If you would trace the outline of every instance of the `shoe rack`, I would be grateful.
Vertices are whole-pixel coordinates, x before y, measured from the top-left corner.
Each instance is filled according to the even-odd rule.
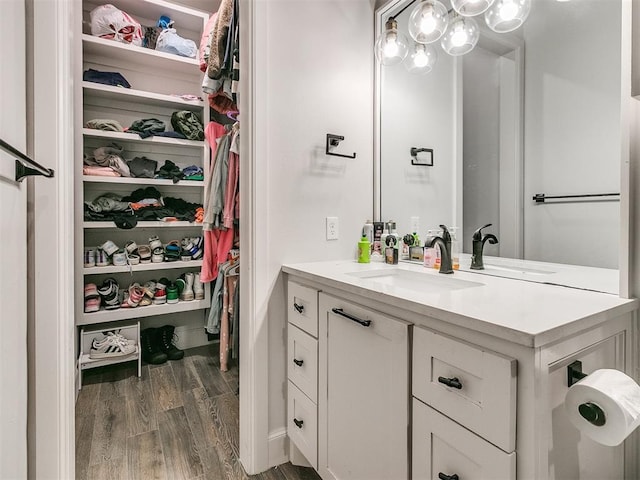
[[[205,126],[209,121],[209,106],[201,100],[184,100],[177,95],[189,94],[203,97],[201,90],[202,75],[197,60],[97,37],[91,35],[89,12],[99,5],[110,3],[127,13],[144,26],[155,25],[161,14],[171,18],[179,35],[194,40],[199,47],[201,35],[208,18],[206,13],[164,0],[111,0],[99,2],[83,1],[82,6],[82,34],[77,43],[76,53],[83,61],[76,68],[75,114],[76,118],[75,211],[76,295],[75,322],[81,337],[92,331],[100,331],[108,321],[123,329],[138,325],[139,318],[152,325],[159,322],[178,324],[202,337],[191,336],[182,346],[189,347],[205,343],[204,327],[207,310],[211,303],[209,289],[205,288],[205,300],[182,301],[172,304],[142,306],[84,313],[84,284],[93,283],[99,286],[107,278],[115,278],[123,292],[134,281],[142,284],[165,277],[174,282],[182,273],[200,271],[202,260],[85,267],[83,260],[85,248],[100,246],[109,239],[122,249],[128,241],[135,241],[138,246],[148,245],[150,237],[157,236],[165,245],[174,240],[203,235],[201,224],[182,221],[139,221],[133,229],[120,229],[111,221],[84,221],[84,204],[108,192],[127,195],[139,188],[154,187],[165,197],[181,198],[189,202],[204,204],[205,181],[181,180],[175,184],[172,180],[143,178],[86,176],[82,172],[83,155],[92,153],[96,148],[114,143],[124,148],[123,157],[127,160],[143,156],[158,161],[158,169],[169,159],[182,169],[193,164],[203,168],[206,178],[209,165],[209,149],[206,142],[154,136],[144,139],[135,134],[88,129],[84,125],[91,119],[113,119],[126,128],[135,120],[152,117],[164,121],[168,131],[172,129],[170,119],[173,111],[188,110],[198,113]],[[95,70],[121,73],[131,85],[129,89],[82,81],[82,72],[90,68]]]

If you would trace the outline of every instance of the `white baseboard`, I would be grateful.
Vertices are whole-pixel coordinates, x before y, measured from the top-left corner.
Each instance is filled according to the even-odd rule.
[[[269,433],[268,444],[269,466],[272,467],[285,463],[289,461],[288,448],[288,440],[286,428],[283,428]]]

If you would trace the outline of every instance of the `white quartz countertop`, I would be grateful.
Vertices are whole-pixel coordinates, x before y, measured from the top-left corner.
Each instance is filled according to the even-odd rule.
[[[401,263],[397,265],[387,265],[383,263],[360,264],[351,260],[290,264],[283,265],[282,270],[291,276],[315,282],[321,290],[323,285],[368,298],[373,298],[386,304],[527,346],[538,347],[592,327],[636,309],[639,300],[626,299],[610,294],[460,271],[450,275],[440,274],[436,269],[427,269],[418,264]]]

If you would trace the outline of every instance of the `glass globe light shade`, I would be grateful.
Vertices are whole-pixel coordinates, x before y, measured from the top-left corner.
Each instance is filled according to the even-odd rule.
[[[442,3],[437,0],[423,0],[413,10],[410,16],[408,26],[410,36],[417,42],[425,44],[434,42],[441,38],[447,28],[448,22],[448,14],[447,9]]]
[[[452,7],[457,13],[463,16],[474,16],[483,13],[493,4],[495,0],[451,0]]]
[[[385,31],[380,34],[376,42],[374,51],[377,59],[382,65],[389,66],[396,65],[402,62],[408,54],[408,41],[405,35],[397,31],[397,22],[391,18],[385,23]]]
[[[528,16],[531,8],[531,0],[496,0],[493,4],[485,13],[485,20],[490,29],[498,33],[504,33],[512,31],[520,27],[524,22]]]
[[[450,21],[449,27],[446,33],[441,40],[441,46],[449,55],[456,56],[465,54],[471,51],[476,45],[479,39],[479,29],[477,24],[472,18],[459,16],[455,15]]]
[[[414,51],[407,58],[405,62],[405,66],[408,72],[415,75],[421,75],[429,73],[433,68],[437,61],[437,55],[436,50],[433,46],[424,44],[416,43],[414,47]]]

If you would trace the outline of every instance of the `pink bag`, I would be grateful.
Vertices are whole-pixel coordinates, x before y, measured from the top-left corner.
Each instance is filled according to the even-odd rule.
[[[118,9],[109,3],[95,8],[90,12],[91,24],[91,31],[92,35],[138,46],[142,45],[143,35],[141,25],[125,12]]]

